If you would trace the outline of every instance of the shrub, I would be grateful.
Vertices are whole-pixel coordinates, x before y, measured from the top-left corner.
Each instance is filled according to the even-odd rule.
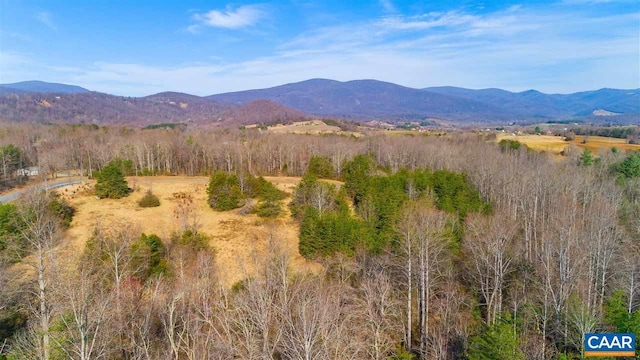
[[[282,212],[282,208],[281,204],[277,201],[264,201],[258,205],[255,209],[257,215],[261,217],[272,218],[279,216]]]
[[[120,161],[117,159],[112,161],[106,166],[96,175],[97,181],[95,188],[95,194],[100,198],[106,198],[117,199],[128,196],[131,192],[120,166]]]
[[[173,234],[172,238],[172,242],[176,245],[185,247],[191,250],[198,251],[205,250],[209,249],[209,238],[205,234],[189,229],[180,234]]]
[[[160,206],[160,201],[158,197],[152,193],[153,192],[149,189],[142,198],[138,201],[138,205],[141,207],[145,208],[152,207],[156,207]]]

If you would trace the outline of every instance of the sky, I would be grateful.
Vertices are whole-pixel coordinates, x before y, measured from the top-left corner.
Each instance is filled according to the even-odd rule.
[[[165,91],[178,91],[202,96],[225,92],[268,87],[315,78],[340,80],[375,79],[416,88],[436,86],[456,86],[477,89],[494,87],[514,91],[533,89],[549,93],[567,93],[604,88],[640,88],[640,0],[473,1],[457,0],[443,1],[355,0],[315,1],[297,0],[266,2],[107,0],[80,1],[76,0],[48,1],[0,0],[0,83],[37,80],[78,85],[96,91],[128,96],[143,96]]]

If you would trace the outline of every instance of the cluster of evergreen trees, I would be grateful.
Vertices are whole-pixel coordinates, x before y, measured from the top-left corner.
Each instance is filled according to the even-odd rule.
[[[338,252],[351,255],[358,247],[377,253],[392,245],[397,236],[397,224],[404,205],[410,200],[416,200],[424,197],[432,199],[437,208],[456,215],[450,222],[451,237],[459,241],[462,237],[462,222],[468,212],[490,212],[490,206],[482,201],[477,191],[470,186],[463,174],[442,170],[433,172],[425,169],[411,171],[403,169],[395,173],[391,173],[380,168],[370,156],[358,155],[344,165],[342,172],[345,185],[338,190],[335,186],[318,180],[316,170],[310,166],[310,170],[297,187],[290,205],[293,216],[301,222],[299,250],[304,257],[326,256]],[[349,203],[353,203],[355,210],[350,210]]]
[[[248,199],[256,199],[260,201],[254,210],[260,217],[277,217],[282,211],[281,201],[286,197],[285,193],[279,190],[269,182],[262,177],[257,178],[249,174],[234,175],[220,171],[215,173],[211,176],[207,191],[209,198],[209,204],[213,209],[221,211],[226,211],[239,208],[245,205]]]

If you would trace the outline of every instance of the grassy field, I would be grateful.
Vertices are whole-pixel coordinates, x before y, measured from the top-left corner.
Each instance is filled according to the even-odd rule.
[[[250,264],[253,254],[263,252],[271,233],[292,258],[292,270],[301,273],[322,271],[321,265],[306,260],[298,253],[298,225],[293,221],[288,212],[278,219],[266,220],[253,214],[245,215],[238,215],[237,210],[222,212],[212,210],[207,203],[206,187],[209,179],[205,177],[128,177],[129,186],[139,189],[126,198],[117,200],[106,199],[98,200],[91,193],[93,182],[65,187],[58,190],[76,207],[77,212],[67,233],[65,247],[68,253],[79,256],[96,223],[103,225],[122,224],[130,227],[137,232],[154,233],[166,241],[174,231],[179,230],[179,224],[174,212],[178,201],[172,194],[179,192],[190,194],[194,200],[194,213],[200,226],[200,231],[211,237],[210,244],[216,251],[216,258],[222,272],[223,282],[229,286],[236,282],[245,278],[253,272]],[[161,199],[161,206],[153,208],[139,208],[137,202],[149,187]],[[282,190],[291,193],[301,178],[288,177],[265,177]]]
[[[589,136],[586,143],[583,143],[584,136],[576,136],[573,141],[564,141],[564,137],[549,135],[522,135],[498,134],[496,140],[498,142],[504,139],[511,140],[516,140],[535,150],[544,151],[555,154],[558,154],[572,144],[580,148],[586,148],[597,154],[599,150],[603,149],[607,150],[616,147],[621,150],[640,150],[640,145],[632,144],[628,144],[626,140],[614,138],[595,136]]]
[[[292,124],[287,125],[279,124],[267,127],[269,132],[278,133],[307,134],[317,135],[326,134],[352,135],[358,137],[363,135],[359,132],[347,131],[343,131],[340,127],[336,126],[328,125],[324,122],[320,120],[312,120],[310,121],[295,122]]]

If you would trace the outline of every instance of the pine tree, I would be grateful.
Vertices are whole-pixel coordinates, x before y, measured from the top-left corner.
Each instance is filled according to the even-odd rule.
[[[97,178],[97,182],[95,186],[95,194],[100,198],[106,198],[117,199],[128,196],[132,191],[128,186],[128,184],[120,167],[118,159],[112,161],[99,172],[96,177]]]

